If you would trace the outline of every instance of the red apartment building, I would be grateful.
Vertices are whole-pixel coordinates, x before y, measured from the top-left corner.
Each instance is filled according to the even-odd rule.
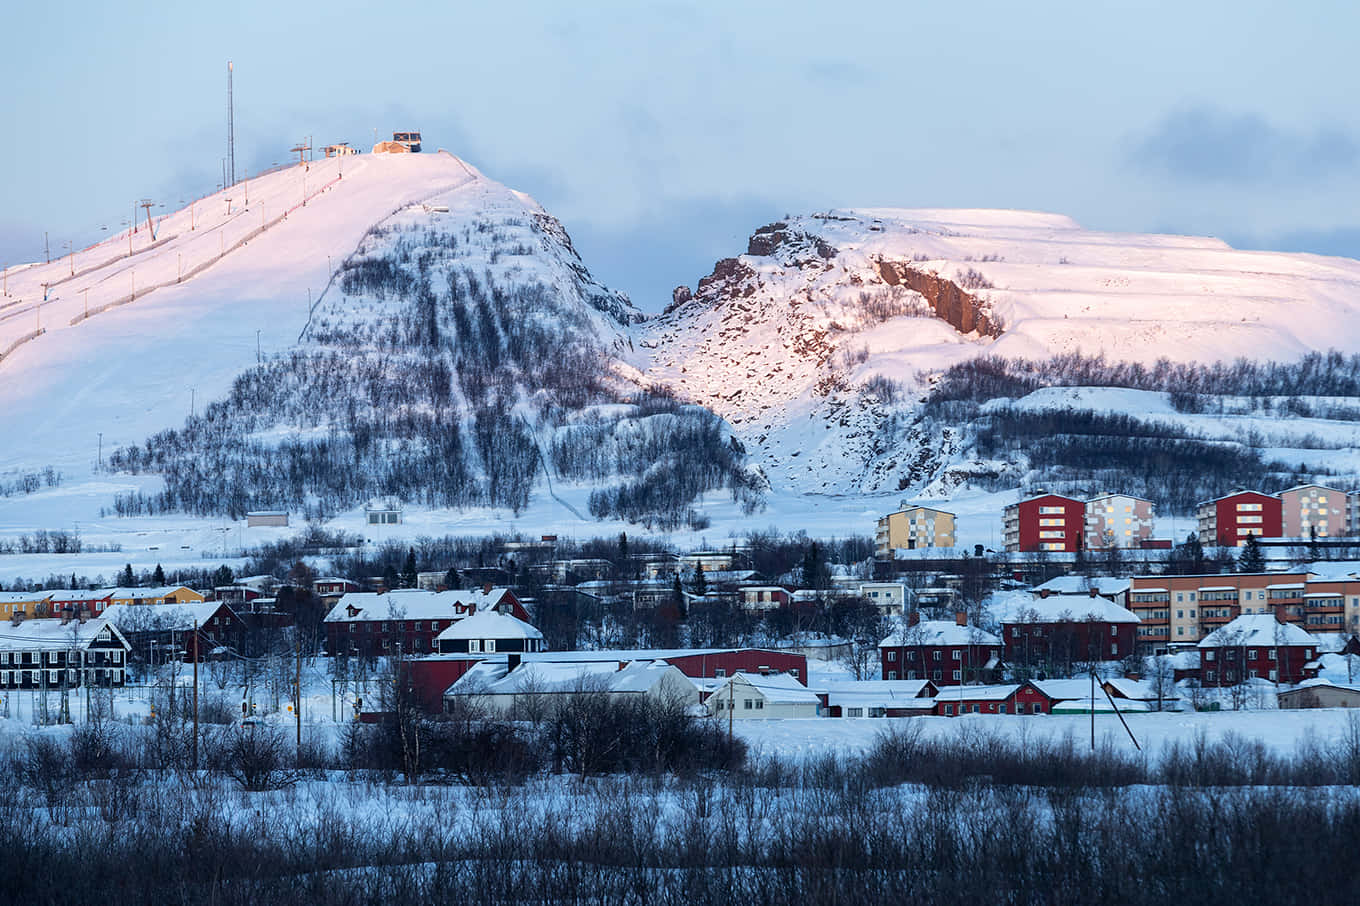
[[[1197,646],[1200,656],[1200,679],[1204,686],[1230,686],[1254,678],[1287,684],[1294,684],[1317,675],[1316,644],[1309,634],[1293,624],[1279,622],[1272,614],[1242,615],[1206,636]]]
[[[1005,547],[1008,552],[1029,552],[1038,551],[1075,552],[1081,547],[1085,530],[1086,502],[1054,494],[1044,494],[1007,506],[1004,512]]]
[[[1277,538],[1283,535],[1282,500],[1277,497],[1254,491],[1241,491],[1199,504],[1197,510],[1200,543],[1225,547],[1236,547],[1244,544],[1250,534],[1259,538]]]
[[[1002,640],[995,635],[967,625],[965,614],[960,613],[951,621],[919,621],[919,612],[911,612],[908,624],[880,642],[881,677],[885,680],[928,680],[938,686],[995,681],[1001,670]]]
[[[1010,606],[1001,617],[1004,656],[1007,663],[1029,665],[1121,660],[1136,651],[1139,617],[1126,608],[1099,596],[1090,597],[1056,596]]]

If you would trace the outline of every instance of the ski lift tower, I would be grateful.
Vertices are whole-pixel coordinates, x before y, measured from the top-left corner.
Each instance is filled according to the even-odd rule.
[[[144,209],[146,218],[148,223],[148,229],[153,243],[156,239],[155,235],[154,222],[150,213],[150,209],[155,203],[153,200],[144,198],[137,204]]]

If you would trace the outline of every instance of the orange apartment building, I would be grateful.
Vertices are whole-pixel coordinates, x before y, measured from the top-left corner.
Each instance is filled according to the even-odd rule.
[[[1319,538],[1339,537],[1348,532],[1348,495],[1344,491],[1317,485],[1301,485],[1281,492],[1283,533],[1286,538],[1311,538],[1314,534]]]
[[[1146,652],[1194,643],[1241,615],[1273,613],[1282,621],[1312,632],[1360,632],[1360,579],[1325,580],[1304,571],[1282,573],[1226,574],[1149,576],[1133,578],[1127,607],[1142,620],[1138,630],[1139,649]]]

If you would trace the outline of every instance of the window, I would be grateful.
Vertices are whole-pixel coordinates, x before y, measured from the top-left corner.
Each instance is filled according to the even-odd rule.
[[[893,670],[889,670],[887,678],[889,680],[897,680],[897,671]]]
[[[962,652],[956,648],[952,653],[952,659],[957,661],[961,660]]]
[[[1117,643],[1112,643],[1110,646],[1110,655],[1117,655],[1118,651],[1118,647]]]
[[[946,704],[944,707],[944,712],[946,716],[952,716],[954,713],[954,706],[950,704]]]
[[[889,650],[887,653],[887,660],[892,662],[897,660],[897,654],[896,650]]]
[[[1277,659],[1277,653],[1276,649],[1272,648],[1268,649],[1267,656],[1269,660],[1273,661]]]
[[[1012,638],[1020,638],[1020,631],[1018,627],[1012,627]]]
[[[484,651],[488,653],[494,653],[496,650],[496,644],[495,640],[484,640]]]
[[[956,681],[961,680],[961,670],[952,670],[952,679]]]
[[[721,678],[726,677],[727,673],[725,668],[716,668],[714,672],[715,678]]]
[[[942,652],[937,649],[933,651],[933,660],[938,661],[942,660]]]
[[[932,671],[932,678],[935,680],[939,680],[942,678],[940,670],[936,669],[936,670]]]
[[[1209,662],[1215,661],[1215,655],[1216,653],[1212,650],[1206,650],[1204,654],[1204,659]]]
[[[753,710],[753,701],[750,699],[743,699],[743,706],[744,710]]]
[[[763,709],[763,703],[764,705],[763,699],[756,699],[755,702],[755,709],[759,710]]]
[[[1111,636],[1117,636],[1117,627],[1111,624],[1110,628],[1110,632]]]
[[[1032,704],[1032,713],[1038,714],[1042,713],[1042,707],[1041,703],[1036,702]]]
[[[470,653],[480,653],[480,640],[469,640],[468,645],[468,649]]]
[[[1206,681],[1210,682],[1214,682],[1216,678],[1216,672],[1213,670],[1208,670],[1206,673]]]
[[[863,717],[863,707],[855,707],[853,708],[847,708],[845,716],[854,718],[857,717]]]
[[[1003,703],[998,706],[998,713],[1003,713],[1001,714],[1007,713],[1007,705]]]
[[[1247,655],[1248,659],[1253,660],[1257,658],[1257,649],[1252,648],[1247,650]]]

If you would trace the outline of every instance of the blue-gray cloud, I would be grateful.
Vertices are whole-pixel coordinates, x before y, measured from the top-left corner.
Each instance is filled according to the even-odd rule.
[[[621,226],[601,226],[586,220],[565,223],[577,249],[596,277],[612,288],[627,292],[637,307],[649,313],[660,311],[672,298],[672,289],[681,284],[693,287],[700,278],[708,274],[716,260],[745,253],[749,235],[761,225],[781,217],[787,209],[777,202],[755,198],[721,199],[703,198],[663,200],[643,218]]]
[[[1291,231],[1275,235],[1259,236],[1233,236],[1228,239],[1235,248],[1310,253],[1360,259],[1360,225],[1328,229]]]
[[[1206,105],[1174,111],[1163,118],[1135,143],[1130,160],[1140,169],[1186,182],[1242,185],[1266,182],[1306,183],[1319,181],[1360,164],[1360,146],[1348,132],[1326,125],[1309,132],[1284,129],[1253,113],[1233,113]]]

